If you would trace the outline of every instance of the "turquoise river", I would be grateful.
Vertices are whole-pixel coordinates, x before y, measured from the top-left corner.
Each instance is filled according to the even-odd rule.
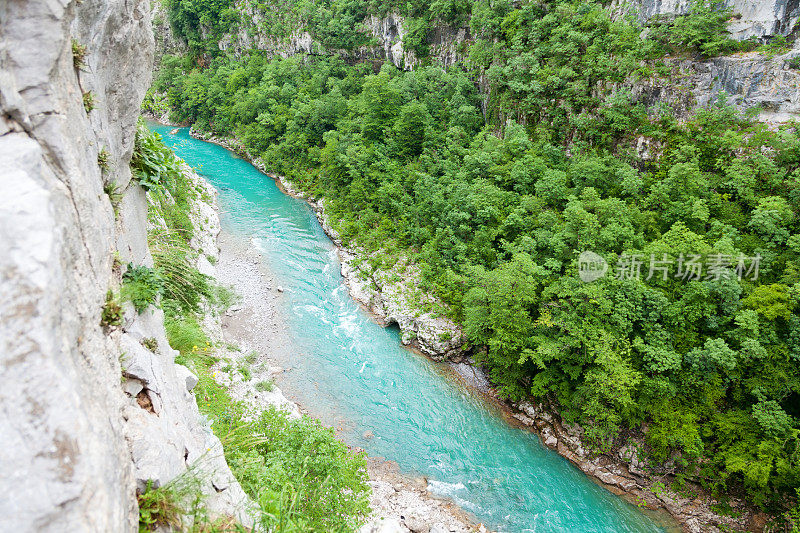
[[[218,191],[223,230],[247,238],[262,251],[264,260],[276,277],[275,283],[286,288],[281,301],[295,358],[292,370],[280,377],[281,388],[324,422],[339,427],[341,436],[347,443],[396,462],[405,474],[428,477],[430,491],[450,498],[486,525],[507,532],[665,532],[657,520],[596,484],[562,457],[542,445],[537,435],[511,426],[502,416],[499,409],[452,378],[448,365],[434,362],[401,346],[397,329],[380,327],[351,299],[342,281],[334,248],[306,203],[282,193],[273,180],[222,147],[190,138],[186,127],[171,135],[170,128],[156,126],[157,130],[180,157],[196,168]],[[363,437],[369,430],[374,438]]]

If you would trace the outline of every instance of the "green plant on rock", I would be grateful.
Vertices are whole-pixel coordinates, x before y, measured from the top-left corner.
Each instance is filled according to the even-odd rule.
[[[84,108],[87,114],[91,113],[91,111],[95,109],[96,105],[95,95],[92,91],[88,91],[83,93],[82,100]]]
[[[146,348],[150,351],[154,353],[158,351],[159,346],[157,340],[153,337],[148,337],[141,339],[140,343]]]
[[[101,315],[100,325],[106,328],[108,328],[122,325],[123,312],[120,303],[113,290],[109,289],[106,295],[106,300]]]
[[[150,240],[151,244],[150,248],[156,266],[162,275],[165,298],[165,305],[168,310],[183,315],[200,313],[205,303],[215,304],[225,293],[217,288],[212,279],[198,271],[190,262],[193,252],[186,246],[178,235],[161,233],[152,233]]]
[[[262,380],[255,384],[255,389],[260,392],[271,392],[274,388],[274,382],[270,379],[266,380]]]
[[[211,346],[210,340],[204,331],[198,319],[192,315],[176,315],[171,311],[171,307],[167,305],[165,327],[169,344],[174,349],[180,351],[180,356],[175,360],[182,364],[186,364],[192,359],[200,361],[206,366],[210,366],[219,360]],[[165,296],[165,301],[169,298]]]
[[[792,44],[788,41],[786,37],[782,35],[778,35],[771,38],[768,43],[757,47],[757,50],[768,57],[773,57],[787,52],[792,49]]]
[[[725,6],[723,2],[715,0],[696,0],[691,3],[688,14],[678,16],[672,22],[665,25],[655,25],[653,36],[675,47],[684,48],[706,57],[713,57],[737,51],[744,48],[751,47],[751,43],[740,43],[730,38],[730,33],[727,28],[728,22],[733,15],[732,8]]]
[[[98,153],[97,161],[98,165],[103,172],[107,172],[109,169],[109,163],[110,155],[107,149],[104,146]]]
[[[186,512],[177,493],[168,486],[155,488],[152,481],[148,481],[145,491],[137,495],[137,501],[139,508],[139,531],[153,531],[159,526],[164,526],[170,529],[180,529],[183,524],[183,517]]]
[[[103,189],[106,195],[108,196],[114,211],[115,219],[118,215],[118,211],[120,203],[122,199],[123,194],[122,193],[117,185],[116,181],[110,181],[105,183],[104,184]]]
[[[160,487],[154,487],[153,481],[148,481],[145,490],[137,493],[137,501],[139,509],[139,533],[159,530],[182,531],[194,533],[235,532],[243,532],[248,530],[237,524],[234,518],[228,516],[214,517],[207,507],[207,496],[203,491],[204,485],[209,486],[208,473],[199,468],[192,466],[170,482]],[[203,464],[201,459],[195,464]]]
[[[143,265],[134,267],[130,262],[126,271],[122,277],[123,283],[121,293],[123,299],[130,301],[138,313],[142,312],[151,305],[157,305],[159,297],[164,293],[164,283],[162,278],[156,270]]]
[[[134,176],[142,187],[148,191],[155,189],[161,186],[167,186],[180,180],[182,174],[179,160],[170,149],[163,144],[160,135],[147,129],[144,123],[140,121],[137,127],[133,154],[131,160],[131,168]]]
[[[793,506],[788,511],[785,515],[786,522],[790,528],[791,533],[800,533],[800,488],[795,488],[795,498]]]
[[[195,389],[200,410],[213,420],[212,428],[223,443],[226,459],[243,488],[262,510],[262,527],[267,531],[348,531],[357,529],[369,512],[366,461],[363,453],[355,454],[336,438],[332,429],[309,417],[291,421],[285,412],[272,407],[260,413],[252,413],[241,403],[233,400],[227,391],[210,376],[207,369],[199,369],[199,382]]]
[[[83,69],[86,65],[87,47],[79,42],[73,38],[71,42],[71,46],[73,58],[73,64],[74,68],[79,69]]]

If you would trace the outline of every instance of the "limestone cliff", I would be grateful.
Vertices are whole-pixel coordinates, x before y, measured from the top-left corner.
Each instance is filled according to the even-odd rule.
[[[670,75],[632,80],[622,85],[649,107],[660,102],[671,105],[682,118],[698,107],[709,105],[724,93],[727,103],[741,110],[760,108],[760,120],[771,122],[784,122],[795,119],[800,111],[800,71],[791,67],[790,59],[800,56],[800,47],[796,46],[778,55],[752,52],[703,60],[688,58],[666,58],[665,63],[671,67]],[[406,19],[395,12],[381,17],[370,15],[363,22],[363,29],[372,41],[370,45],[351,50],[327,50],[300,26],[283,38],[276,38],[265,25],[262,9],[250,0],[236,0],[235,9],[240,15],[239,22],[232,32],[224,36],[219,43],[220,50],[237,55],[250,50],[260,50],[275,55],[286,57],[298,54],[338,54],[352,61],[389,61],[399,68],[410,70],[424,63],[413,51],[404,47],[403,40],[408,31]],[[771,0],[767,2],[748,0],[728,0],[735,14],[728,27],[732,37],[738,40],[753,38],[763,40],[780,35],[793,39],[800,15],[800,0]],[[461,27],[433,24],[427,40],[430,52],[430,62],[448,67],[465,61],[467,46],[472,40],[468,25]],[[611,3],[611,9],[619,15],[631,14],[645,24],[657,16],[673,16],[687,13],[690,5],[688,0],[655,1],[651,0],[619,1]],[[162,22],[156,56],[180,52],[180,44],[171,34],[168,24]],[[157,19],[166,21],[166,16],[156,1]],[[478,80],[483,90],[488,91],[486,80]]]
[[[338,54],[352,61],[378,60],[389,61],[399,68],[411,69],[422,63],[413,51],[404,46],[403,40],[408,31],[406,18],[397,13],[390,13],[383,16],[368,15],[362,23],[364,32],[370,39],[372,43],[352,50],[327,49],[314,39],[311,34],[300,26],[290,32],[288,36],[280,38],[272,34],[269,28],[265,28],[263,11],[251,0],[238,0],[235,4],[236,11],[240,13],[239,22],[231,33],[225,35],[219,43],[219,49],[239,55],[246,50],[261,50],[276,55],[286,57],[298,54]],[[428,36],[431,59],[445,66],[450,66],[464,59],[465,48],[461,45],[470,38],[468,27],[453,27],[445,25],[435,25]]]
[[[735,18],[729,26],[732,36],[740,41],[751,37],[760,39],[779,35],[788,36],[793,33],[800,17],[800,3],[796,0],[726,0],[723,4],[732,8]],[[613,3],[622,10],[634,12],[641,22],[646,22],[657,16],[672,16],[686,14],[689,10],[691,4],[690,0],[634,0],[630,2],[626,0],[618,0]]]
[[[665,62],[670,68],[670,75],[635,79],[618,85],[614,90],[622,88],[631,92],[635,99],[650,108],[660,103],[669,105],[679,118],[685,118],[697,108],[715,104],[719,98],[741,111],[758,110],[758,119],[764,122],[781,123],[796,119],[800,113],[800,71],[790,67],[790,59],[800,56],[800,49],[796,48],[775,57],[756,52],[744,53],[701,61],[685,58],[667,58]]]
[[[243,494],[230,476],[216,440],[201,423],[193,396],[186,390],[193,381],[187,370],[174,364],[174,352],[167,346],[161,313],[126,310],[121,328],[104,328],[100,325],[107,289],[119,281],[119,271],[113,268],[115,253],[122,263],[153,264],[147,246],[147,200],[129,169],[140,103],[150,80],[154,46],[148,0],[11,0],[0,3],[0,240],[0,352],[0,531],[136,531],[138,522],[136,492],[150,480],[164,484],[201,461],[213,465],[204,489],[215,495],[210,505],[220,513],[234,514]],[[115,189],[123,193],[116,218],[107,192]],[[157,347],[144,348],[143,338],[155,338]]]

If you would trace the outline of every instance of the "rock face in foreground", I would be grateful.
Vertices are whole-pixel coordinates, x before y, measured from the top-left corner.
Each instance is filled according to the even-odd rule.
[[[0,442],[0,529],[8,531],[131,531],[136,523],[133,470],[121,415],[126,402],[120,386],[120,348],[100,329],[100,314],[111,277],[111,254],[116,238],[113,210],[103,190],[104,180],[96,159],[103,146],[109,152],[113,178],[123,188],[131,178],[128,170],[139,103],[148,84],[153,45],[146,1],[73,2],[12,0],[0,6],[0,106],[3,112],[0,121],[0,243],[5,253],[0,254],[0,380],[0,404],[3,410]],[[83,71],[73,68],[72,38],[90,49]],[[142,261],[147,240],[137,243],[123,235],[129,242],[127,257]],[[88,116],[82,104],[82,92],[93,93],[98,108]]]
[[[161,312],[125,310],[122,326],[105,329],[99,324],[108,288],[119,282],[120,270],[112,268],[115,250],[122,264],[153,264],[147,246],[147,201],[143,191],[131,178],[129,167],[140,104],[150,80],[154,49],[148,0],[6,0],[0,3],[0,247],[0,407],[0,531],[136,531],[138,523],[136,492],[150,480],[160,485],[186,472],[189,465],[214,464],[206,489],[218,496],[209,504],[221,513],[235,514],[235,499],[243,497],[221,457],[219,443],[200,422],[195,401],[188,389],[197,380],[184,368],[174,364],[174,352],[167,346]],[[117,218],[105,189],[122,192]],[[98,163],[101,152],[107,161],[107,171]]]

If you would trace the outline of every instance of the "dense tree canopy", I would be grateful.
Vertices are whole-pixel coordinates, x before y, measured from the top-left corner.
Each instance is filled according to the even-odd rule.
[[[601,4],[579,0],[514,5],[507,0],[481,0],[472,4],[469,69],[430,66],[403,73],[391,66],[349,65],[335,57],[301,57],[271,60],[254,53],[237,60],[219,56],[204,70],[187,59],[167,58],[155,89],[167,92],[175,117],[221,135],[235,134],[273,169],[317,196],[324,196],[343,238],[384,254],[411,253],[424,274],[425,287],[447,302],[504,398],[548,398],[558,403],[565,420],[580,422],[598,450],[610,446],[623,429],[640,433],[653,463],[675,462],[678,472],[719,490],[742,489],[758,505],[777,506],[800,485],[800,182],[800,138],[794,125],[771,130],[720,104],[699,111],[681,123],[667,107],[647,108],[625,91],[623,81],[653,72],[669,39],[642,39],[635,23],[611,19]],[[579,278],[578,258],[587,249],[599,254],[611,266],[607,275],[589,284]],[[710,54],[696,24],[689,19],[673,24],[687,38],[674,40]],[[457,2],[435,2],[429,7],[438,18],[459,18],[467,8]],[[650,156],[641,158],[634,147],[639,138],[648,141]],[[480,93],[475,80],[481,73],[489,83],[489,96]],[[696,13],[717,20],[716,8]]]

